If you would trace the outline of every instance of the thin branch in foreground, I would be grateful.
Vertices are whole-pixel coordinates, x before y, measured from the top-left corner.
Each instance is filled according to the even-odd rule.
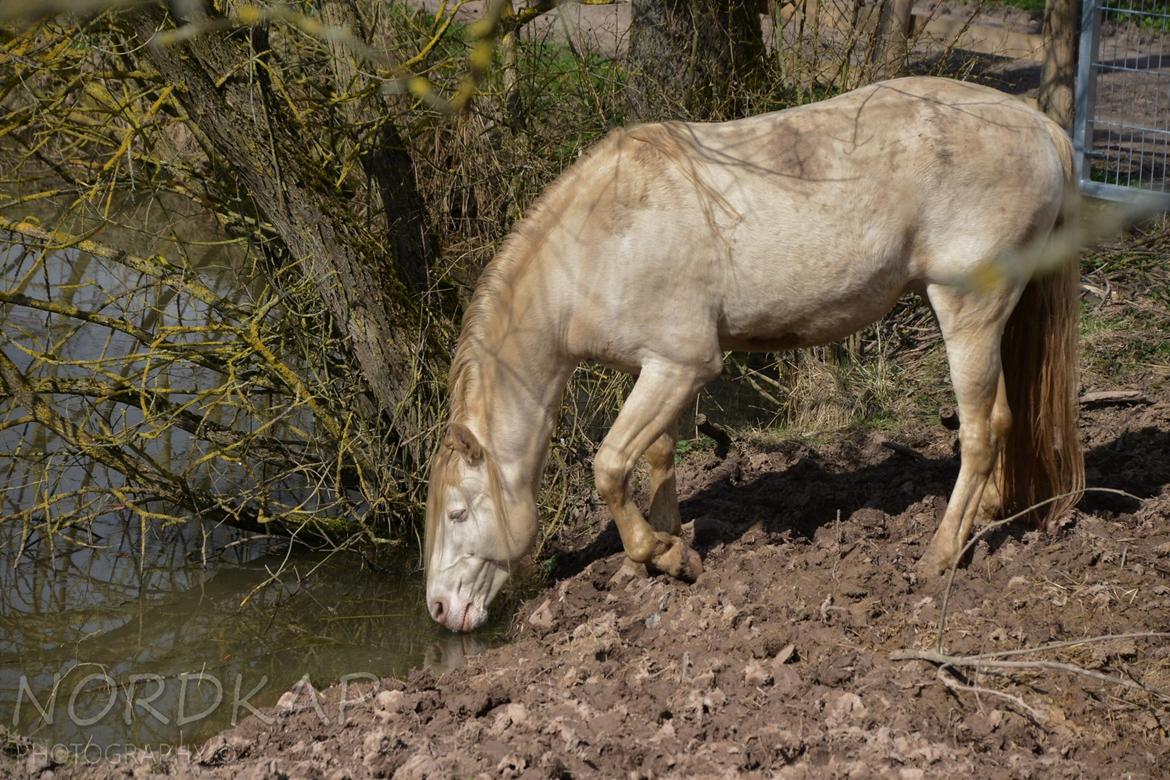
[[[979,656],[945,654],[927,650],[899,650],[889,656],[891,660],[920,660],[938,664],[943,667],[962,667],[982,670],[1045,670],[1060,671],[1088,677],[1097,681],[1120,686],[1140,691],[1170,702],[1170,693],[1165,692],[1117,675],[1111,675],[1068,663],[1043,660],[1011,661],[988,658],[986,654]]]
[[[1099,635],[1072,640],[1067,640],[1031,647],[967,655],[968,659],[1002,658],[1037,653],[1059,649],[1066,649],[1071,647],[1117,640],[1134,639],[1165,638],[1170,639],[1170,632],[1143,631],[1114,634]]]
[[[1043,726],[1046,719],[1039,711],[1029,705],[1020,697],[1006,692],[960,682],[950,671],[950,664],[945,664],[937,668],[937,676],[944,686],[950,690],[972,692],[978,695],[987,695],[1003,699],[1024,713],[1037,725]]]
[[[1026,660],[1005,660],[1006,658],[1119,639],[1170,639],[1170,632],[1151,631],[1104,635],[1056,642],[1034,647],[974,654],[950,654],[943,652],[943,639],[951,594],[959,562],[976,543],[991,531],[1014,521],[1036,509],[1063,498],[1085,492],[1109,493],[1141,501],[1138,497],[1125,491],[1108,488],[1086,488],[1082,490],[1054,496],[1008,517],[985,526],[969,540],[951,565],[940,611],[939,628],[934,650],[903,649],[892,652],[888,657],[894,661],[918,660],[936,664],[939,679],[946,688],[991,695],[1004,699],[1024,713],[1039,726],[1044,721],[1040,713],[1017,696],[1001,691],[961,683],[947,672],[953,668],[967,668],[979,671],[1000,670],[1058,671],[1086,677],[1101,682],[1143,692],[1170,703],[1170,693],[1121,676],[1091,670],[1075,664],[1040,659]]]

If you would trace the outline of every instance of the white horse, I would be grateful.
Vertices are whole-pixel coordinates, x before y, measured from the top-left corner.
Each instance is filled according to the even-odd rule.
[[[961,467],[947,510],[923,560],[930,570],[944,569],[957,557],[978,514],[993,514],[1083,487],[1083,461],[1075,426],[1076,266],[1029,282],[1025,274],[976,287],[959,283],[982,263],[1047,237],[1075,189],[1070,142],[1059,126],[1017,99],[988,88],[939,78],[907,78],[871,85],[823,102],[733,122],[648,124],[614,131],[549,187],[485,270],[466,315],[450,378],[450,426],[431,466],[425,544],[428,609],[435,620],[456,631],[479,626],[514,563],[531,549],[538,531],[536,495],[564,386],[577,363],[590,359],[637,374],[638,380],[594,458],[595,486],[613,514],[627,557],[688,580],[702,571],[698,555],[682,543],[675,480],[676,420],[702,386],[721,372],[723,350],[779,350],[831,343],[879,319],[907,290],[926,295],[942,330],[960,417]],[[636,460],[649,460],[651,497],[647,521],[631,499],[630,483]],[[1068,509],[1068,499],[1051,504],[1049,516]]]

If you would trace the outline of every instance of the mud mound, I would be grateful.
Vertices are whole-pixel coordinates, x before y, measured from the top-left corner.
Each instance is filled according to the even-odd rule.
[[[467,665],[438,679],[425,672],[404,683],[385,681],[339,719],[339,701],[357,699],[354,689],[288,697],[287,705],[215,738],[189,763],[138,764],[135,770],[222,776],[307,777],[856,776],[1165,776],[1170,770],[1167,702],[1147,692],[1056,669],[940,670],[927,662],[890,660],[897,649],[935,647],[944,582],[920,581],[913,566],[941,515],[956,466],[950,438],[941,435],[893,449],[876,436],[817,448],[791,443],[774,451],[692,459],[681,471],[687,529],[705,559],[706,572],[694,587],[661,578],[623,577],[620,554],[600,555],[612,541],[610,531],[561,566],[561,579],[520,612],[515,643],[469,660]],[[1164,400],[1135,409],[1094,411],[1085,419],[1094,484],[1126,487],[1146,500],[1095,500],[1047,538],[1020,528],[981,542],[954,582],[943,645],[950,654],[986,653],[1096,636],[1165,629],[1170,623],[1170,479],[1165,456],[1170,407]],[[1056,661],[1149,686],[1170,689],[1170,642],[1141,637],[1080,644],[1010,659]],[[103,766],[95,774],[115,776],[132,768]]]

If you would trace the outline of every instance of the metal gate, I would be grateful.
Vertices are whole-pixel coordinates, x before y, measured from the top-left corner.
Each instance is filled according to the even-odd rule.
[[[1098,197],[1128,200],[1143,192],[1170,193],[1170,0],[1083,0],[1078,70],[1076,82],[1076,115],[1074,130],[1078,174],[1084,193]]]

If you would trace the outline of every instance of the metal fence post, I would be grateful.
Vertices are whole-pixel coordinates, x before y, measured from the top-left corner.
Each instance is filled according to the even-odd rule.
[[[1077,71],[1075,89],[1074,141],[1076,170],[1078,181],[1083,182],[1089,178],[1088,165],[1088,156],[1093,144],[1093,115],[1095,108],[1095,77],[1093,64],[1097,55],[1099,28],[1098,0],[1083,0],[1082,8]]]

